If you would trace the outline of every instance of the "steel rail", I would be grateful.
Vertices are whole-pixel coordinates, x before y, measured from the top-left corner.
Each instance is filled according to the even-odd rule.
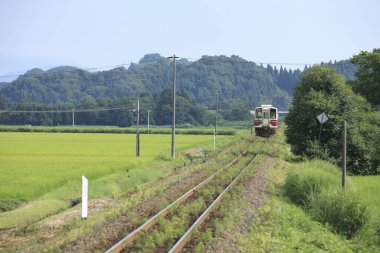
[[[217,203],[221,200],[223,196],[228,190],[250,166],[256,158],[258,154],[255,154],[253,158],[251,160],[246,166],[228,185],[209,206],[198,218],[193,224],[182,236],[176,243],[168,252],[169,253],[176,253],[181,251],[186,244],[187,242],[190,238],[191,234],[193,231],[195,229],[203,223]],[[269,136],[263,145],[261,148],[265,145],[269,138]]]
[[[148,220],[137,228],[124,238],[122,239],[106,251],[104,253],[109,253],[120,252],[126,247],[128,243],[132,242],[136,238],[137,238],[140,233],[147,230],[156,224],[158,218],[166,216],[168,213],[170,208],[174,206],[183,202],[191,196],[200,188],[206,184],[222,171],[234,164],[244,155],[248,152],[244,151],[232,160],[226,165],[211,175],[194,187],[192,188],[169,205],[153,216]],[[255,143],[257,139],[253,142]]]

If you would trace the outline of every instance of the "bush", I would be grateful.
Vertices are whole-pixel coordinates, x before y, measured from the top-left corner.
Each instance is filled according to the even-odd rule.
[[[314,161],[309,161],[298,164],[294,169],[289,172],[286,178],[284,186],[285,195],[289,197],[291,201],[297,204],[305,207],[309,205],[309,198],[312,193],[317,194],[321,192],[325,187],[332,185],[338,186],[341,184],[340,179],[340,173],[335,166],[326,162],[318,160],[312,160]]]
[[[309,213],[314,219],[322,223],[330,225],[334,231],[350,238],[368,221],[369,215],[367,205],[362,203],[357,196],[352,192],[346,192],[337,188],[327,187],[317,194],[312,193],[310,196],[310,206]]]
[[[316,220],[324,224],[328,224],[335,232],[346,236],[350,238],[369,220],[368,206],[360,201],[358,195],[351,191],[345,192],[341,190],[341,173],[334,165],[320,160],[314,160],[298,164],[288,174],[285,180],[284,189],[285,194],[289,197],[292,202],[304,207],[307,212]]]
[[[376,174],[378,165],[380,165],[378,154],[374,149],[378,135],[375,132],[380,123],[376,124],[375,122],[380,122],[380,117],[373,113],[368,117],[363,117],[366,113],[371,111],[371,106],[364,98],[354,93],[349,86],[346,85],[344,79],[332,69],[322,66],[314,66],[304,72],[296,86],[291,108],[285,119],[286,126],[285,134],[292,151],[295,155],[301,155],[311,159],[317,158],[332,161],[336,163],[341,160],[342,152],[342,133],[343,119],[348,123],[347,134],[347,170],[352,174]],[[323,112],[326,113],[330,119],[321,127],[316,117]]]

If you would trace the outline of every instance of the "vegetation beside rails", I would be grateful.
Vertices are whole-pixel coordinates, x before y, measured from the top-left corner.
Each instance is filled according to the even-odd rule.
[[[152,231],[148,231],[129,247],[126,249],[131,252],[140,251],[155,252],[168,251],[174,244],[186,231],[202,213],[217,197],[233,179],[247,164],[252,158],[252,153],[256,153],[260,148],[263,140],[258,140],[260,141],[249,149],[249,155],[243,158],[235,165],[218,174],[213,180],[196,192],[195,196],[173,209],[170,213],[167,218],[163,218],[159,219],[158,223]]]
[[[173,172],[173,168],[190,162],[185,155],[180,155],[182,150],[194,147],[202,148],[205,153],[211,156],[214,152],[212,136],[194,136],[186,135],[178,136],[176,145],[178,152],[177,159],[170,159],[170,136],[160,135],[146,136],[142,138],[141,147],[141,157],[135,158],[135,135],[118,136],[110,134],[99,135],[95,134],[76,134],[24,133],[0,133],[1,139],[3,144],[0,149],[1,176],[0,182],[0,230],[13,227],[24,227],[45,217],[69,208],[71,199],[81,199],[81,176],[85,175],[89,180],[89,199],[106,198],[114,198],[121,195],[137,186],[156,179]],[[225,136],[217,136],[217,149],[230,144],[239,137]],[[49,203],[54,203],[59,200],[59,205]],[[20,207],[21,210],[10,211]],[[149,137],[149,142],[143,139]],[[43,211],[39,206],[44,206]]]
[[[284,193],[295,203],[302,206],[313,218],[323,224],[327,224],[333,231],[351,238],[356,234],[367,221],[369,217],[367,205],[351,187],[344,191],[342,190],[340,181],[341,173],[336,166],[326,162],[318,160],[310,161],[294,165],[294,168],[287,175],[284,186]],[[352,182],[347,182],[349,186]]]
[[[36,132],[59,133],[104,133],[127,134],[136,134],[136,127],[118,127],[96,126],[31,126],[6,126],[2,125],[0,128],[0,132]],[[214,135],[214,130],[213,126],[208,128],[176,128],[176,134],[197,135]],[[149,134],[171,134],[171,128],[151,127],[149,130]],[[217,135],[236,135],[236,130],[231,128],[217,128]],[[140,134],[148,134],[148,129],[145,127],[140,127]]]
[[[344,193],[341,188],[341,173],[336,166],[324,161],[316,160],[299,163],[292,156],[287,145],[283,144],[279,151],[283,154],[279,156],[278,165],[271,170],[271,190],[268,196],[269,205],[259,209],[257,217],[251,221],[250,236],[244,236],[240,238],[239,244],[243,252],[292,252],[296,251],[307,252],[325,251],[330,252],[379,252],[380,246],[379,219],[367,212],[374,206],[356,189],[360,188],[353,182],[353,178],[347,182],[347,189]]]
[[[378,189],[378,177],[363,177],[357,178],[351,177],[348,183],[348,188],[344,194],[340,188],[341,175],[334,165],[321,161],[314,161],[299,163],[298,159],[291,155],[289,146],[285,144],[283,132],[278,132],[269,150],[262,154],[261,161],[271,157],[276,158],[276,163],[270,170],[270,178],[266,196],[267,204],[257,209],[248,201],[241,197],[244,187],[234,187],[219,207],[213,214],[213,221],[205,228],[201,229],[195,235],[190,251],[197,252],[216,251],[222,248],[228,252],[238,251],[245,252],[326,252],[380,252],[380,220],[378,214],[378,204],[370,203],[371,199],[376,198]],[[320,198],[309,198],[306,196],[296,195],[304,200],[294,204],[286,194],[287,190],[284,184],[290,169],[306,175],[298,175],[298,190],[305,190]],[[345,225],[355,222],[353,226],[337,227],[327,219],[319,219],[320,214],[324,217],[332,217],[336,218]],[[368,180],[374,183],[369,185],[370,190],[362,190]],[[306,174],[317,177],[311,180],[307,186]],[[247,221],[246,211],[254,212]],[[329,184],[336,184],[337,188],[328,188]],[[358,180],[363,180],[362,184],[354,184]],[[372,210],[372,215],[368,214],[367,210]],[[335,211],[325,213],[326,209]],[[328,191],[323,190],[326,188],[333,189]],[[305,177],[303,181],[300,177]],[[248,224],[248,228],[244,228]]]
[[[146,164],[136,169],[113,174],[95,181],[90,185],[89,190],[98,189],[100,194],[103,190],[113,193],[109,195],[98,195],[90,194],[89,203],[105,203],[89,210],[89,217],[84,221],[80,219],[80,205],[67,209],[63,212],[58,210],[32,220],[8,231],[7,228],[0,232],[0,251],[4,249],[13,252],[24,251],[27,247],[30,252],[50,251],[55,252],[66,252],[103,251],[111,246],[110,243],[121,235],[126,235],[131,227],[137,227],[144,221],[189,189],[186,179],[194,174],[199,175],[210,175],[244,149],[247,142],[245,138],[228,138],[220,139],[217,148],[229,146],[227,150],[222,151],[213,149],[212,144],[205,150],[210,150],[212,158],[205,163],[201,162],[196,162],[182,168],[183,160],[168,161],[164,158],[160,158],[153,163]],[[176,190],[170,198],[163,197],[174,184]],[[5,242],[1,238],[1,233],[6,233]],[[19,216],[13,216],[13,220],[22,218]],[[22,216],[23,221],[29,218]],[[49,197],[55,197],[54,193]],[[48,233],[48,241],[46,236]]]

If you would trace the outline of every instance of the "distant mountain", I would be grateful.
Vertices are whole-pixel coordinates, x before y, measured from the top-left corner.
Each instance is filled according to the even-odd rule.
[[[157,55],[146,55],[138,64],[134,64],[128,69],[121,67],[106,71],[92,73],[72,67],[60,67],[45,71],[38,69],[31,70],[9,84],[0,91],[0,95],[6,98],[10,102],[18,102],[22,100],[28,100],[35,103],[46,104],[53,104],[80,103],[82,99],[87,98],[95,99],[103,97],[115,99],[130,96],[136,96],[142,93],[159,94],[163,89],[172,87],[172,61]],[[187,92],[192,99],[199,103],[209,107],[215,105],[215,93],[219,90],[221,100],[234,99],[242,100],[250,107],[263,103],[271,103],[283,108],[288,108],[290,101],[289,94],[276,85],[277,77],[267,69],[236,56],[229,57],[223,56],[210,57],[206,55],[194,63],[184,59],[177,62],[177,89]]]
[[[143,93],[158,94],[165,88],[171,88],[172,84],[173,67],[172,60],[156,54],[147,54],[136,64],[132,64],[128,69],[121,67],[105,71],[95,72],[90,72],[70,66],[61,66],[45,71],[38,69],[33,69],[20,76],[13,82],[0,85],[0,100],[6,103],[17,103],[24,100],[34,103],[45,104],[79,104],[85,99],[95,100],[101,98],[119,99],[124,97],[137,96]],[[232,99],[242,101],[250,108],[260,104],[272,104],[282,109],[289,107],[294,87],[302,72],[298,70],[290,70],[269,66],[265,67],[245,60],[237,56],[203,56],[200,60],[193,62],[186,59],[179,59],[177,63],[177,90],[186,92],[193,101],[211,108],[215,105],[215,94],[219,91],[221,101]],[[343,73],[347,79],[353,78],[354,68],[347,60],[341,62],[325,64]]]

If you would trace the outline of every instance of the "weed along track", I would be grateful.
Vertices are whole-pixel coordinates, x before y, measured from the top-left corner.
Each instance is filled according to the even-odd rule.
[[[235,158],[201,182],[181,196],[176,200],[152,217],[128,235],[106,251],[107,253],[120,252],[137,252],[141,251],[158,252],[179,252],[186,244],[189,240],[193,231],[197,229],[202,223],[207,218],[226,192],[237,182],[242,174],[252,167],[252,164],[256,157],[267,142],[269,138],[254,139],[246,149],[238,154]]]

